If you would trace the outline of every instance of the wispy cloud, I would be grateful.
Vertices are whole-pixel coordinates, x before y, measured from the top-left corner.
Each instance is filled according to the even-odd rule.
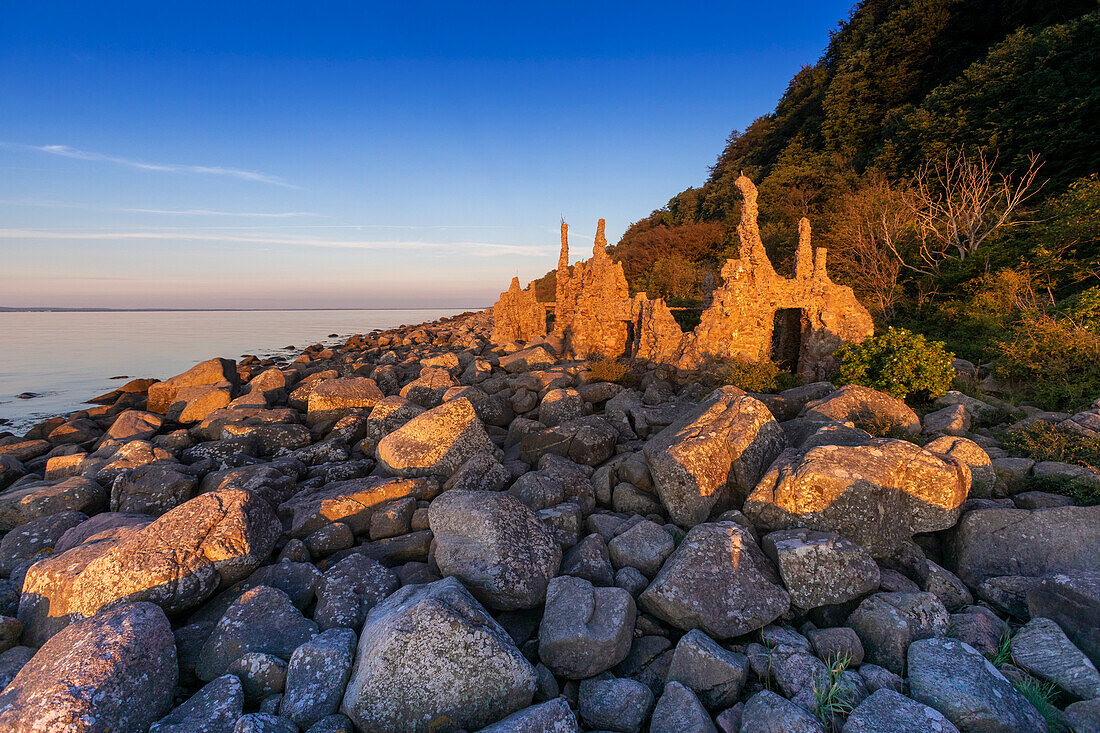
[[[377,250],[419,250],[433,253],[483,257],[498,256],[519,256],[542,257],[552,253],[547,247],[481,242],[449,242],[358,240],[235,234],[195,233],[183,231],[67,231],[32,229],[0,229],[0,240],[40,241],[44,240],[63,241],[181,241],[262,245],[279,245],[307,247]]]
[[[146,171],[209,175],[228,177],[246,181],[270,184],[295,189],[300,187],[291,184],[278,177],[261,172],[222,166],[194,165],[167,163],[155,163],[81,150],[65,145],[24,145],[4,142],[5,146],[26,149],[63,157],[96,162],[103,162]]]
[[[164,209],[132,208],[118,209],[123,212],[165,215],[208,216],[256,218],[282,218],[305,217],[315,217],[320,215],[313,212],[279,212],[275,213],[253,212],[238,212],[196,209],[182,209],[178,210]]]

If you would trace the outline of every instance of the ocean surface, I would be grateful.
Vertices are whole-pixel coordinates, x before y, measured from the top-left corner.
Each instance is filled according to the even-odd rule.
[[[20,434],[40,420],[86,408],[84,401],[119,387],[129,379],[143,377],[168,378],[198,363],[212,357],[239,358],[250,353],[260,357],[292,353],[284,348],[292,345],[299,351],[314,343],[341,343],[350,335],[428,321],[464,311],[460,309],[412,309],[406,310],[211,311],[43,312],[0,312],[0,429]],[[30,399],[17,398],[22,392],[40,395]]]

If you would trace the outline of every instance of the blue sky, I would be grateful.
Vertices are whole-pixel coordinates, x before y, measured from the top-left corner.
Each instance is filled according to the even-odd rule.
[[[171,307],[296,307],[477,306],[490,304],[514,274],[528,281],[556,265],[559,216],[570,222],[575,259],[589,252],[597,218],[606,217],[609,242],[680,190],[702,182],[729,132],[772,110],[793,73],[820,57],[832,28],[849,13],[851,2],[602,3],[142,2],[71,3],[18,1],[0,4],[0,306]]]

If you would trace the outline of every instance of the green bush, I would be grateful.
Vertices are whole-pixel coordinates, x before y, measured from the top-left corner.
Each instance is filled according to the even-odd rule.
[[[603,359],[589,363],[585,382],[611,382],[620,384],[624,386],[632,386],[637,383],[637,379],[630,369],[628,365],[613,359]]]
[[[1096,334],[1100,334],[1100,285],[1086,290],[1064,301],[1063,306],[1065,315],[1079,327]]]
[[[1007,338],[996,343],[998,355],[994,375],[1009,383],[1021,398],[1046,410],[1074,410],[1085,407],[1100,395],[1100,335],[1080,327],[1069,321],[1044,314],[1028,313],[1011,327]]]
[[[713,385],[733,385],[747,392],[764,393],[772,393],[797,386],[802,383],[801,379],[787,371],[781,370],[774,362],[767,358],[755,362],[738,358],[726,359],[710,358],[701,367],[703,381]]]
[[[861,343],[846,343],[837,352],[841,365],[835,381],[840,385],[851,384],[866,386],[891,395],[898,399],[915,398],[925,400],[941,396],[952,387],[955,374],[952,362],[954,355],[946,350],[942,342],[928,341],[924,336],[899,328],[890,328],[884,333],[870,338]]]
[[[1002,440],[1002,446],[1010,455],[1029,458],[1036,461],[1053,461],[1075,464],[1100,470],[1100,438],[1091,437],[1063,428],[1052,422],[1044,421],[1035,421],[1017,429],[1007,431]]]

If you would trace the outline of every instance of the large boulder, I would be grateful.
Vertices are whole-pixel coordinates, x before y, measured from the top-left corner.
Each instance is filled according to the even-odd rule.
[[[607,420],[599,416],[591,415],[567,421],[546,429],[529,432],[523,435],[520,442],[521,458],[532,465],[537,464],[542,457],[549,454],[565,457],[576,463],[589,466],[598,466],[613,455],[618,438],[618,432]]]
[[[831,421],[854,423],[858,427],[869,429],[882,433],[891,430],[899,430],[914,436],[921,432],[921,424],[918,415],[902,401],[873,389],[857,385],[848,385],[822,398],[807,403],[801,412],[801,416],[824,422]]]
[[[916,700],[936,709],[962,731],[1018,733],[1047,733],[1047,725],[1042,716],[988,660],[966,643],[952,639],[930,638],[914,642],[909,648],[908,657],[910,695]]]
[[[931,593],[886,592],[874,594],[863,601],[848,618],[847,626],[854,629],[864,650],[865,660],[900,675],[904,675],[907,651],[914,641],[943,636],[948,632],[950,616],[940,600]]]
[[[177,397],[181,389],[200,386],[215,385],[224,382],[234,388],[240,385],[240,379],[233,359],[215,358],[203,362],[182,373],[161,382],[149,385],[147,409],[151,412],[163,415],[177,402]]]
[[[552,578],[547,588],[545,609],[539,629],[539,658],[554,674],[571,679],[583,679],[607,670],[625,659],[630,650],[636,617],[635,601],[627,591],[617,587],[597,588],[584,579],[568,576]]]
[[[1001,576],[1039,577],[1061,573],[1071,574],[1077,571],[1093,571],[1100,567],[1100,506],[1083,507],[1068,506],[1046,509],[984,509],[965,513],[955,530],[955,545],[958,576],[969,585],[977,586],[989,578]]]
[[[452,491],[442,494],[429,506],[429,523],[435,538],[435,559],[442,575],[459,578],[480,601],[494,609],[509,610],[534,607],[544,600],[548,582],[557,572],[561,559],[561,548],[551,532],[533,512],[509,494],[496,492]]]
[[[644,450],[654,485],[672,520],[681,526],[690,527],[704,521],[712,514],[740,506],[771,464],[787,445],[785,434],[763,403],[749,396],[735,394],[733,390],[717,390],[699,406],[673,422],[646,443]]]
[[[6,532],[31,521],[66,511],[78,511],[90,516],[106,509],[109,498],[109,491],[97,482],[81,476],[75,476],[56,481],[32,481],[23,483],[0,494],[0,533]]]
[[[790,603],[788,594],[779,584],[779,575],[747,531],[731,521],[699,524],[691,530],[666,562],[654,580],[639,597],[639,605],[645,611],[683,630],[697,628],[718,639],[736,637],[763,627],[788,611]]]
[[[45,643],[0,694],[0,729],[10,733],[143,733],[170,709],[178,676],[175,642],[170,625],[162,610],[149,602],[117,607],[68,627]]]
[[[204,494],[183,504],[141,529],[95,543],[87,543],[33,565],[26,575],[18,614],[25,627],[25,640],[38,645],[69,623],[94,614],[106,606],[150,600],[172,613],[196,606],[216,591],[248,576],[269,556],[282,530],[269,504],[245,491],[226,489]]]
[[[841,604],[876,590],[880,582],[880,569],[868,553],[855,543],[835,533],[797,528],[777,531],[765,536],[762,541],[762,550],[776,565],[794,606],[807,610],[827,605]]]
[[[317,488],[300,492],[278,506],[278,514],[288,528],[291,537],[302,539],[336,521],[345,524],[356,534],[365,535],[369,533],[371,519],[375,512],[392,502],[402,499],[431,500],[439,491],[439,482],[428,478],[411,479],[399,478],[366,477],[327,483]]]
[[[1100,698],[1100,673],[1084,653],[1073,644],[1058,625],[1049,618],[1034,618],[1013,636],[1011,642],[1011,656],[1015,665],[1042,679],[1055,683],[1062,689],[1081,699]]]
[[[346,377],[321,381],[309,394],[307,406],[307,421],[310,425],[326,421],[337,420],[348,414],[373,408],[384,396],[374,380],[364,377]]]
[[[346,689],[341,709],[363,733],[382,733],[395,730],[425,732],[446,729],[476,730],[530,705],[535,689],[535,670],[514,645],[508,634],[454,577],[430,583],[403,587],[372,610],[362,629],[351,677]]]
[[[956,524],[972,481],[969,467],[958,459],[931,453],[908,441],[892,439],[874,439],[859,445],[819,445],[805,451],[787,450],[773,463],[742,509],[757,528],[766,531],[798,527],[836,532],[858,543],[876,557],[892,555],[898,546],[915,534],[946,529]]]
[[[853,710],[843,728],[843,733],[959,733],[958,729],[940,713],[934,709],[910,699],[890,689],[882,688],[870,695]]]
[[[1073,643],[1087,655],[1095,665],[1100,666],[1100,625],[1096,621],[1100,616],[1100,571],[1053,575],[1039,581],[1030,587],[1026,594],[1027,610],[1031,617],[1044,617],[1055,621],[1064,631]]]
[[[159,515],[185,502],[193,496],[197,482],[194,476],[184,470],[180,464],[164,462],[145,465],[125,472],[118,476],[112,484],[110,507],[111,512],[137,513],[153,515]]]
[[[486,451],[492,452],[494,447],[476,414],[472,403],[467,398],[458,398],[416,416],[380,440],[375,452],[380,464],[391,475],[408,477],[431,476],[446,480],[474,455]]]
[[[340,628],[325,631],[298,647],[291,656],[286,678],[286,690],[280,704],[280,715],[291,719],[303,730],[317,723],[327,716],[337,712],[350,673],[356,646],[356,636],[352,630]]]

